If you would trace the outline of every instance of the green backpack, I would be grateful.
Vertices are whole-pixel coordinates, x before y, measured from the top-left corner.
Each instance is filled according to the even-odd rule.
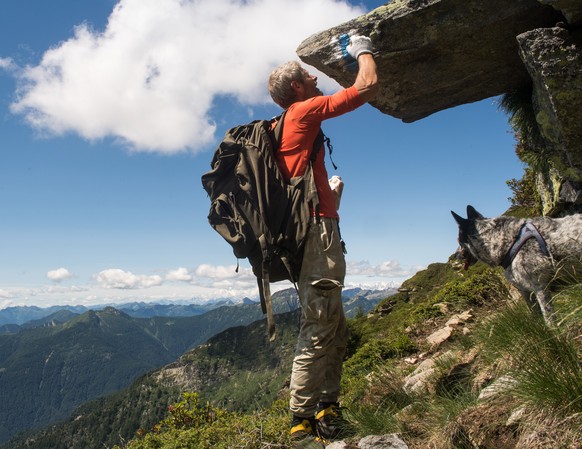
[[[267,322],[270,340],[275,339],[275,331],[269,283],[288,279],[295,284],[299,278],[305,243],[311,217],[311,211],[315,209],[318,218],[318,196],[312,172],[312,165],[325,137],[321,131],[315,140],[307,169],[303,176],[292,178],[288,183],[283,177],[277,164],[275,153],[280,145],[285,113],[283,113],[272,131],[273,120],[257,120],[245,125],[237,126],[228,130],[218,147],[211,162],[211,170],[202,176],[202,184],[209,196],[211,203],[208,219],[211,226],[230,244],[237,259],[247,258],[257,279],[263,313],[267,313]]]

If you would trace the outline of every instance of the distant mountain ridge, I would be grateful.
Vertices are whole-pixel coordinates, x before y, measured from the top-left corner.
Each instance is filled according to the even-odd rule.
[[[13,306],[0,310],[0,326],[11,324],[21,325],[34,320],[40,320],[62,310],[66,310],[77,315],[82,314],[90,310],[98,311],[108,307],[113,307],[124,312],[133,317],[149,318],[155,316],[192,316],[202,314],[219,307],[226,305],[233,305],[236,303],[231,300],[216,300],[205,303],[193,303],[189,304],[173,303],[165,304],[157,303],[135,302],[119,304],[111,304],[87,306],[57,305],[44,308],[36,306]]]
[[[111,307],[77,314],[66,308],[58,309],[51,315],[16,326],[16,331],[0,336],[0,444],[13,436],[18,432],[41,427],[67,417],[74,409],[87,401],[112,393],[126,387],[138,376],[174,361],[186,351],[203,343],[220,332],[246,325],[264,318],[259,304],[247,298],[240,304],[217,307],[203,314],[188,317],[160,316],[148,318],[136,318],[121,310]],[[389,294],[372,291],[357,290],[344,297],[346,314],[366,313]],[[285,324],[284,312],[294,311],[298,307],[297,293],[293,288],[273,293],[273,305],[276,323],[283,331]],[[161,312],[169,313],[177,309],[148,304],[142,311],[139,306],[134,306],[138,313]],[[253,337],[259,340],[266,340],[266,332]]]
[[[62,323],[75,316],[85,313],[90,310],[96,311],[111,307],[121,311],[134,318],[173,317],[190,317],[204,314],[219,307],[243,304],[248,305],[257,304],[259,301],[246,297],[240,301],[233,298],[222,298],[202,303],[194,302],[189,304],[177,303],[156,303],[136,302],[117,304],[86,306],[57,305],[44,308],[36,306],[13,306],[0,310],[0,335],[14,333],[24,329],[42,326],[50,326],[55,324]],[[364,303],[380,300],[395,293],[395,288],[376,290],[353,288],[344,290],[342,294],[347,307],[346,314],[351,314],[351,305],[355,302]],[[297,297],[294,288],[277,291],[280,299],[287,298],[289,309],[297,307]]]

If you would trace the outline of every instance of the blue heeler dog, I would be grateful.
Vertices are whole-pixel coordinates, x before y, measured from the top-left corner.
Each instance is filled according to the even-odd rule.
[[[492,266],[502,266],[505,270],[504,274],[508,281],[518,288],[530,306],[535,305],[531,295],[534,294],[546,324],[552,324],[552,308],[550,303],[549,286],[561,269],[567,270],[571,267],[579,267],[582,260],[582,215],[578,214],[556,219],[544,217],[529,219],[521,219],[509,217],[485,218],[471,206],[467,206],[467,219],[463,218],[451,211],[459,227],[459,241],[460,247],[457,253],[464,259],[466,268],[478,260]]]

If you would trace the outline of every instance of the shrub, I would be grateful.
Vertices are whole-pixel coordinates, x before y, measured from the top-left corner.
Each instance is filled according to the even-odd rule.
[[[457,279],[446,284],[434,297],[434,302],[443,302],[453,304],[459,307],[464,307],[474,305],[479,306],[496,301],[503,297],[507,297],[507,289],[502,279],[497,271],[487,266],[483,271],[475,274],[466,278]]]

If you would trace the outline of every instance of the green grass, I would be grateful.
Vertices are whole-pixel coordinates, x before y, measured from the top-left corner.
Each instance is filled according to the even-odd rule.
[[[573,328],[551,328],[545,325],[544,320],[521,302],[510,306],[489,320],[479,331],[477,338],[482,347],[483,356],[493,362],[500,359],[506,360],[504,372],[516,381],[510,389],[510,393],[527,405],[540,410],[552,409],[559,417],[582,412],[582,366],[580,362],[580,347],[577,341],[579,337]]]

